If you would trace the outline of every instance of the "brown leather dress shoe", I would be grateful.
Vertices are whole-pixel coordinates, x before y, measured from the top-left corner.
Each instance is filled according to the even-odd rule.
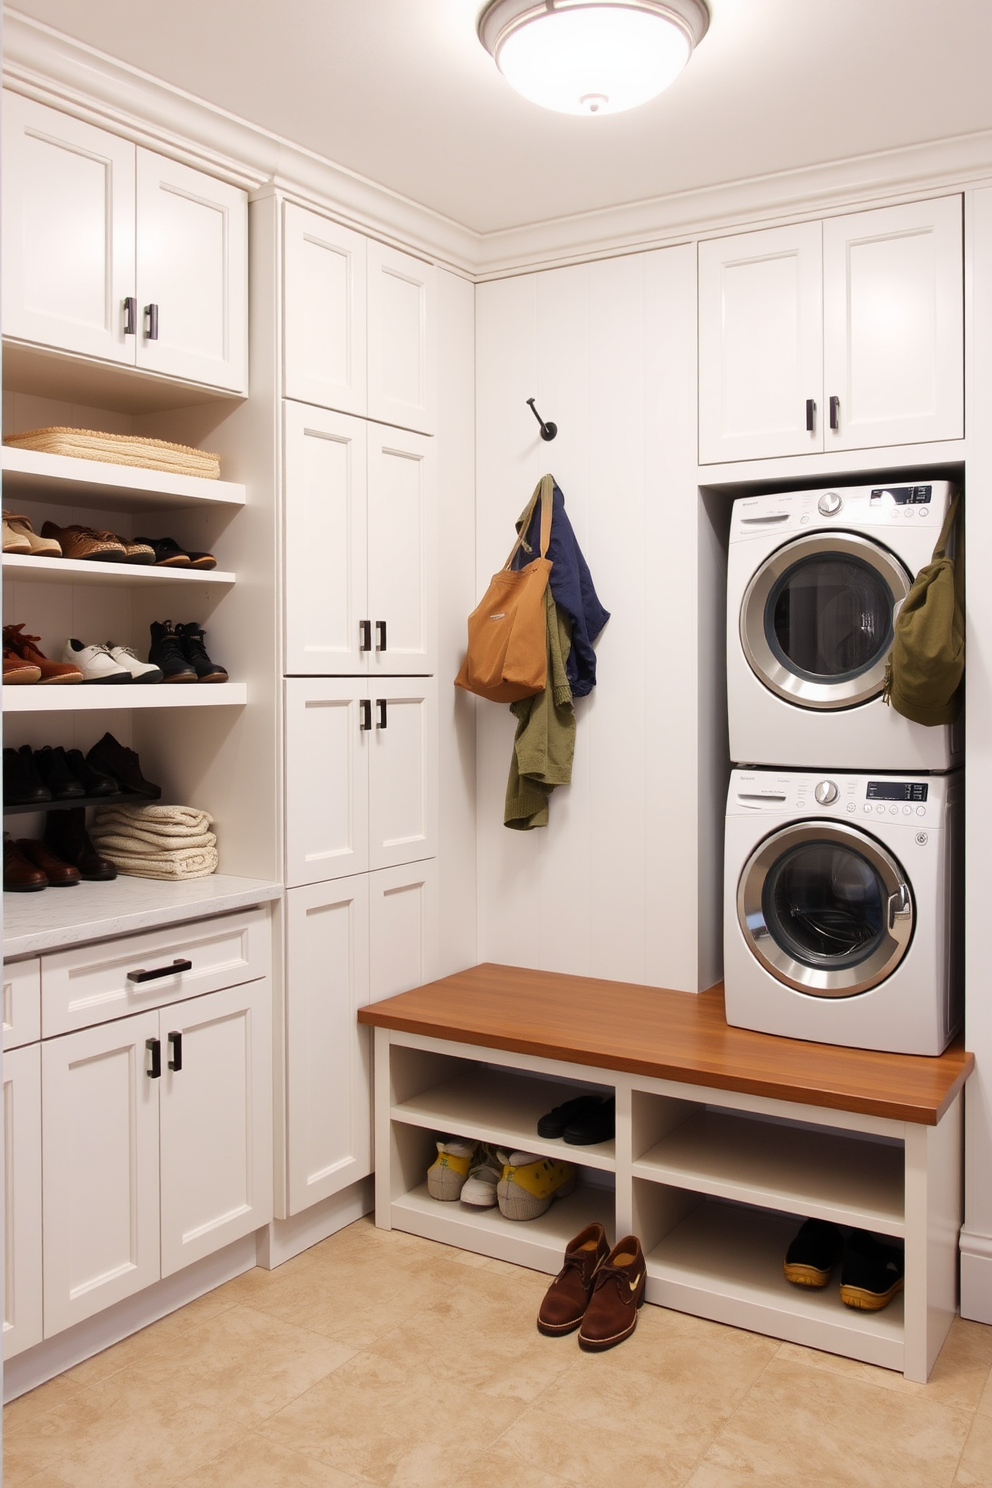
[[[22,853],[12,839],[5,832],[3,840],[4,870],[3,892],[27,892],[45,889],[48,885],[46,875],[32,864]]]
[[[80,881],[80,873],[78,868],[64,861],[51,852],[41,840],[33,839],[18,839],[15,846],[28,862],[44,874],[49,887],[77,885]]]
[[[640,1243],[636,1237],[628,1236],[620,1241],[596,1273],[593,1293],[585,1312],[578,1335],[579,1346],[588,1351],[601,1351],[611,1348],[625,1339],[633,1332],[637,1321],[637,1311],[643,1302],[646,1282],[646,1267]]]
[[[559,1336],[574,1331],[581,1323],[594,1287],[596,1272],[609,1254],[609,1245],[602,1225],[593,1222],[566,1244],[564,1265],[549,1287],[540,1307],[537,1323],[538,1331],[548,1336]]]
[[[50,661],[38,648],[39,636],[25,634],[23,623],[3,626],[3,642],[5,654],[18,655],[28,665],[39,669],[41,683],[79,683],[83,681],[83,672],[73,664]]]

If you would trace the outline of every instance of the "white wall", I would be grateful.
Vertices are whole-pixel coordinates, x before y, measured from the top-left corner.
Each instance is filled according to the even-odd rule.
[[[714,536],[695,478],[695,251],[683,246],[487,283],[477,290],[477,598],[511,546],[515,520],[541,474],[553,471],[610,621],[598,644],[599,682],[591,697],[579,702],[573,784],[554,793],[548,828],[522,833],[503,827],[503,803],[514,728],[508,708],[478,700],[479,959],[696,991],[719,978],[719,838],[712,811],[722,818],[725,765],[712,724],[723,640],[707,589],[705,633],[700,641],[698,567],[714,570]],[[533,396],[542,415],[560,426],[557,440],[545,445],[525,400]]]

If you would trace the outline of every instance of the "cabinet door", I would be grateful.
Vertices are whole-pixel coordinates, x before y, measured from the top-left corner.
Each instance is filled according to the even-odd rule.
[[[822,312],[821,295],[821,224],[807,223],[702,242],[699,246],[699,457],[700,464],[805,453],[821,449]],[[807,416],[808,399],[816,405],[811,418]]]
[[[359,416],[366,414],[366,239],[359,234],[293,204],[284,205],[283,305],[284,309],[284,396]]]
[[[41,1038],[41,991],[40,960],[36,957],[3,965],[3,987],[2,1002],[3,1046],[5,1051],[36,1041]]]
[[[407,254],[370,240],[368,244],[368,417],[433,435],[436,422],[436,273],[433,267]]]
[[[240,392],[247,391],[247,198],[243,190],[141,148],[137,152],[137,230],[136,275],[138,306],[137,365],[155,372]]]
[[[369,874],[370,906],[370,1002],[375,1002],[423,984],[436,975],[437,951],[437,866],[433,859],[399,868],[388,869]]]
[[[366,683],[360,679],[299,679],[285,681],[285,760],[286,884],[291,887],[345,876],[368,868],[368,740],[371,729],[371,714]]]
[[[160,1093],[161,1207],[161,1270],[166,1277],[268,1223],[272,1216],[271,989],[268,978],[176,1005],[160,1012],[162,1075]]]
[[[432,674],[436,668],[436,487],[434,443],[426,437],[370,424],[368,438],[368,612],[373,624],[369,671],[383,675]]]
[[[825,420],[825,446],[846,449],[957,438],[963,436],[963,351],[962,202],[954,196],[829,219],[823,225],[824,281],[824,394],[838,400],[833,425]]]
[[[369,1000],[369,875],[288,890],[286,898],[286,1022],[287,1032],[286,1071],[289,1213],[296,1213],[348,1186],[371,1171],[371,1030],[357,1025],[357,1010]]]
[[[42,1243],[41,1064],[41,1046],[37,1043],[3,1054],[4,1179],[4,1275],[3,1358],[8,1359],[41,1341],[43,1336]]]
[[[372,640],[368,609],[366,543],[367,434],[364,421],[294,403],[284,405],[285,515],[285,671],[290,674],[326,674],[366,672]]]
[[[369,683],[373,729],[369,735],[369,865],[375,870],[435,856],[437,836],[437,728],[436,681],[426,678],[376,679]]]
[[[145,1288],[159,1278],[159,1080],[151,1078],[147,1041],[158,1039],[159,1013],[150,1012],[48,1040],[42,1046],[44,1329],[46,1338]]]
[[[124,334],[124,299],[134,294],[135,148],[132,143],[6,90],[3,95],[3,335],[112,361],[134,364],[135,338]]]

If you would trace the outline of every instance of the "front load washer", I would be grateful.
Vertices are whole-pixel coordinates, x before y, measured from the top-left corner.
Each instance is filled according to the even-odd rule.
[[[737,769],[732,772],[726,819],[724,939],[726,1014],[729,1024],[781,1036],[890,1052],[935,1055],[941,1053],[961,1022],[959,937],[961,772],[940,776]]]
[[[739,498],[733,505],[728,564],[728,703],[731,760],[738,763],[806,768],[919,771],[946,770],[961,761],[963,725],[924,727],[901,716],[881,699],[886,663],[891,649],[893,614],[905,599],[915,574],[929,562],[954,490],[947,481],[832,488]]]

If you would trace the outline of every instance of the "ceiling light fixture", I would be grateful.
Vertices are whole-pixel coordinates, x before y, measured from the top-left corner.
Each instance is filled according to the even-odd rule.
[[[576,114],[616,113],[635,107],[658,95],[675,80],[708,27],[710,17],[704,0],[490,0],[478,17],[478,36],[511,86],[529,100],[554,111]]]

